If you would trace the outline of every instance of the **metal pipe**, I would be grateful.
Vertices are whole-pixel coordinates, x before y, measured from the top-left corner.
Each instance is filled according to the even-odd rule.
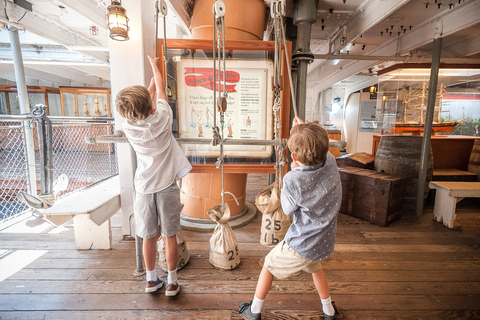
[[[311,29],[316,20],[317,2],[313,0],[300,0],[295,4],[293,22],[297,27],[296,49],[293,55],[293,59],[297,61],[297,80],[296,101],[296,105],[298,109],[298,115],[301,119],[305,119],[306,91],[307,86],[306,85],[308,69],[308,64],[312,62],[313,60],[310,48]]]
[[[423,138],[419,172],[418,179],[416,203],[416,217],[419,218],[423,215],[424,197],[428,164],[431,142],[431,134],[433,125],[433,121],[436,97],[438,77],[440,61],[442,38],[436,38],[433,43],[434,47],[433,51],[431,69],[428,96]]]
[[[432,62],[432,58],[413,57],[407,56],[400,56],[396,57],[392,56],[377,56],[357,55],[343,54],[339,55],[329,54],[314,54],[314,59],[329,60],[363,60],[380,61],[396,61],[414,63],[427,63]],[[439,63],[457,63],[476,64],[480,64],[480,59],[468,58],[441,58]]]
[[[30,110],[24,69],[18,32],[16,28],[7,25],[9,31],[9,35],[14,63],[15,76],[20,110],[22,114],[30,114]],[[36,179],[35,162],[35,155],[33,134],[33,130],[28,120],[23,120],[24,151],[26,164],[27,176],[28,193],[35,196],[37,193]]]

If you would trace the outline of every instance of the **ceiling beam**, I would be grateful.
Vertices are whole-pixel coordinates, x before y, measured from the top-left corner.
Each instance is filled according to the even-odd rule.
[[[68,78],[64,78],[50,73],[37,70],[25,67],[25,75],[27,78],[27,84],[32,84],[28,80],[28,78],[32,78],[50,82],[59,86],[71,86],[72,82]],[[14,74],[14,69],[13,65],[7,64],[0,64],[0,70],[4,71],[13,75],[13,80],[10,81],[16,81]],[[9,80],[12,78],[3,77]]]
[[[77,65],[73,66],[70,66],[71,68],[76,70],[80,72],[86,73],[87,75],[91,75],[96,77],[101,78],[106,81],[110,81],[110,71],[109,67],[105,67],[87,66],[89,65],[82,66]]]
[[[108,32],[107,25],[106,17],[106,13],[101,7],[97,6],[98,1],[85,0],[81,1],[75,0],[57,0],[57,2],[68,8],[74,10],[88,20],[101,29],[105,32]]]
[[[334,39],[329,39],[333,46],[331,49],[332,53],[337,52],[356,39],[371,28],[384,20],[403,6],[412,0],[384,0],[382,1],[371,1],[363,8],[359,8],[353,15],[351,21],[341,28]],[[346,37],[345,41],[339,41],[342,36]]]
[[[408,53],[413,50],[433,41],[434,38],[440,36],[445,37],[453,34],[459,30],[465,29],[479,23],[480,7],[477,2],[472,1],[449,11],[446,14],[427,21],[417,27],[410,33],[387,42],[371,51],[371,55],[386,56],[391,56]],[[308,81],[315,81],[319,79],[316,86],[316,91],[323,91],[338,82],[373,66],[377,65],[381,61],[357,61],[346,64],[334,66],[324,64],[316,68],[309,73]],[[328,77],[323,76],[328,73]],[[445,23],[452,24],[447,26]]]
[[[66,66],[56,66],[34,65],[29,65],[28,68],[48,73],[54,74],[58,76],[78,82],[90,86],[97,87],[102,86],[102,81],[97,77],[93,76],[89,76],[83,72],[71,68]]]
[[[78,45],[83,46],[103,46],[103,44],[84,37],[81,33],[71,30],[60,24],[41,16],[40,14],[32,12],[28,12],[18,23],[10,21],[5,15],[5,5],[4,1],[0,1],[0,22],[10,25],[19,29],[26,30],[33,33],[54,41],[59,44],[66,46],[74,46]],[[82,51],[82,54],[107,64],[109,63],[109,54],[106,52],[90,52],[87,54]],[[18,15],[21,8],[17,8],[14,6],[8,6],[9,16],[14,12]]]

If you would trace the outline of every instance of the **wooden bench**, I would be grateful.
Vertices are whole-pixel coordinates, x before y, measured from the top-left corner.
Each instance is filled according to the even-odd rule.
[[[433,181],[429,183],[429,187],[436,190],[434,209],[434,218],[436,221],[443,222],[443,224],[450,228],[454,228],[454,223],[456,216],[455,212],[457,202],[461,201],[462,199],[471,197],[480,198],[480,182],[473,182]]]
[[[38,210],[38,212],[55,225],[61,225],[73,218],[74,224],[74,233],[76,246],[77,250],[85,249],[89,250],[94,244],[97,249],[111,249],[111,234],[110,217],[120,210],[120,187],[119,176],[117,175],[103,181],[59,199],[53,206],[47,209]]]
[[[470,172],[457,169],[434,169],[433,172],[433,181],[468,181],[473,182],[477,181],[477,177],[475,173]]]

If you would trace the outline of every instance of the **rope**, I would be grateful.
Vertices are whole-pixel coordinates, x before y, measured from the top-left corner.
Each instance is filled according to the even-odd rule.
[[[220,16],[217,10],[218,9],[222,8],[224,12],[223,2],[219,0],[214,3],[213,32],[213,51],[214,73],[214,84],[213,88],[214,108],[214,120],[213,135],[214,135],[212,144],[215,146],[219,143],[220,147],[220,153],[216,163],[216,169],[221,168],[222,186],[221,196],[222,200],[221,210],[223,214],[226,208],[225,201],[224,170],[224,148],[223,144],[224,134],[224,126],[225,122],[224,115],[224,104],[226,104],[226,77],[225,46],[225,36],[224,13]],[[220,131],[216,122],[216,115],[217,111],[220,112]],[[218,89],[220,91],[219,96],[219,102],[216,98],[217,85],[220,85]],[[223,87],[222,89],[221,80],[222,73],[223,75]],[[218,61],[218,72],[217,69],[217,59]],[[222,71],[222,61],[223,63],[223,72]]]
[[[166,26],[166,18],[168,11],[167,6],[164,0],[157,0],[155,3],[155,44],[154,42],[155,48],[155,57],[158,57],[158,31],[160,7],[162,8],[161,13],[163,17],[163,43],[164,51],[163,49],[164,71],[164,78],[165,92],[167,97],[169,96],[168,83],[168,68],[167,70],[168,64],[167,49]]]

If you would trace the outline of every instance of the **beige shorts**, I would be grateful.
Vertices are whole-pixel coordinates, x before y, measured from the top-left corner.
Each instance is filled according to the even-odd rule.
[[[264,265],[270,272],[273,275],[278,279],[285,279],[302,270],[309,273],[315,273],[322,270],[321,261],[311,261],[301,256],[294,250],[287,245],[284,240],[283,240],[270,251],[266,257]]]

